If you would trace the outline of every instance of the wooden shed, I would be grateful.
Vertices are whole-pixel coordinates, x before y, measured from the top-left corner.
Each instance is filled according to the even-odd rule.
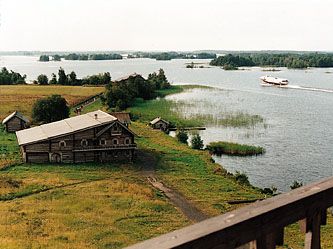
[[[4,125],[7,132],[14,132],[25,129],[29,127],[29,119],[19,112],[15,111],[4,119],[2,122],[3,126]]]
[[[150,126],[154,128],[155,129],[159,129],[165,131],[169,129],[170,123],[167,121],[162,119],[161,117],[158,117],[156,118],[150,122]]]

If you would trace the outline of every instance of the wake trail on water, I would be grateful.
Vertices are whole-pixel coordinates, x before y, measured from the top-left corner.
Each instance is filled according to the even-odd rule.
[[[333,89],[317,88],[313,87],[309,87],[297,85],[288,85],[284,86],[277,86],[280,88],[284,88],[300,90],[313,91],[318,92],[322,92],[333,93]]]

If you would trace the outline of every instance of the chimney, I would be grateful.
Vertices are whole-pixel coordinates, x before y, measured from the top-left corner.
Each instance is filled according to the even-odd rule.
[[[95,120],[99,119],[98,118],[98,114],[94,114]]]

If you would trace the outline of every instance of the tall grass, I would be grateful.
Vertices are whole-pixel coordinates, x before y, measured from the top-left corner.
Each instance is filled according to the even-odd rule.
[[[213,142],[207,145],[206,148],[208,150],[212,153],[217,155],[228,154],[226,155],[239,156],[250,156],[257,155],[265,153],[265,149],[263,147],[248,145],[234,143],[228,142],[218,141],[220,142]]]

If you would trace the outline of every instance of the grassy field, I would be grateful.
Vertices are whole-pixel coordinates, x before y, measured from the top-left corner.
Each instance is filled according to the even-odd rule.
[[[16,196],[16,200],[0,202],[0,248],[119,248],[185,226],[189,223],[180,212],[173,207],[163,195],[150,187],[134,167],[126,165],[93,165],[85,164],[81,165],[54,166],[50,165],[25,165],[12,167],[0,172],[0,197]]]
[[[78,103],[91,96],[95,95],[104,91],[104,87],[92,87],[70,86],[50,86],[28,85],[8,85],[4,86],[0,86],[0,118],[1,120],[9,114],[16,110],[21,112],[29,117],[30,117],[31,113],[31,108],[34,102],[39,98],[54,94],[59,94],[66,98],[67,102],[71,105]]]

